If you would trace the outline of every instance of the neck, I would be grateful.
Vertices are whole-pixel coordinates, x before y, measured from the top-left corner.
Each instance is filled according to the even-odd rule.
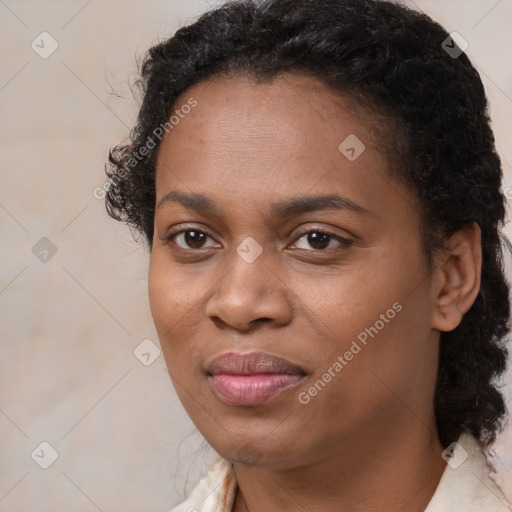
[[[269,469],[265,467],[249,467],[238,464],[234,465],[238,486],[233,512],[250,512],[262,510],[269,512],[316,510],[331,512],[380,510],[378,512],[423,512],[435,492],[445,467],[445,463],[441,456],[443,450],[435,428],[428,428],[418,421],[414,426],[409,425],[398,433],[396,429],[387,432],[382,431],[347,441],[335,448],[330,446],[328,455],[309,464],[286,469]]]

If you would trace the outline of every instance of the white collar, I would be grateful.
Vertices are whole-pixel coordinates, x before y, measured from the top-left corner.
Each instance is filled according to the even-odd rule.
[[[486,456],[477,439],[468,433],[463,433],[454,447],[453,454],[447,464],[437,488],[432,498],[424,512],[512,512],[512,506],[506,499],[500,489],[490,476],[491,470],[487,463]],[[207,473],[194,488],[188,498],[168,512],[232,512],[237,488],[236,478],[231,464],[219,457],[211,467]]]
[[[460,437],[454,450],[452,458],[454,467],[448,462],[437,488],[425,512],[448,512],[453,511],[476,512],[507,512],[512,511],[512,506],[506,499],[501,490],[491,478],[491,469],[487,463],[486,456],[477,439],[470,434],[465,432]]]

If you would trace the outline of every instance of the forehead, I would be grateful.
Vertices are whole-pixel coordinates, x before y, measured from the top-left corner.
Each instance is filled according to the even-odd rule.
[[[343,177],[349,187],[352,180],[351,171],[358,168],[360,174],[373,167],[385,172],[385,156],[378,152],[371,134],[372,121],[349,99],[341,96],[316,79],[301,75],[283,74],[270,81],[257,84],[249,77],[216,78],[196,85],[183,93],[174,106],[175,111],[193,98],[198,104],[186,114],[182,114],[179,122],[165,136],[159,149],[156,178],[157,192],[161,196],[163,189],[179,184],[186,187],[206,189],[222,189],[236,194],[253,193],[263,185],[278,190],[293,188],[297,192],[304,192],[319,180]],[[342,144],[347,140],[358,151],[364,150],[356,160],[351,160],[341,151],[347,149]]]

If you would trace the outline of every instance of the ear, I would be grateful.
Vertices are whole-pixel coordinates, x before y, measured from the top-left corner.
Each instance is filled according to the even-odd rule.
[[[446,332],[454,330],[460,323],[464,314],[468,311],[474,302],[480,290],[482,258],[481,239],[481,231],[479,226],[473,222],[454,233],[446,243],[446,249],[438,258],[436,263],[434,283],[434,300],[433,321],[432,328]]]

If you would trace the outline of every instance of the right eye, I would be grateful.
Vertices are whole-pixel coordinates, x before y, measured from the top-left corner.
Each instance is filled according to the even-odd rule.
[[[189,228],[185,229],[182,229],[171,234],[164,239],[166,245],[170,242],[178,246],[179,249],[189,251],[196,249],[208,248],[209,246],[204,247],[204,242],[209,238],[213,239],[206,232],[193,228]]]

